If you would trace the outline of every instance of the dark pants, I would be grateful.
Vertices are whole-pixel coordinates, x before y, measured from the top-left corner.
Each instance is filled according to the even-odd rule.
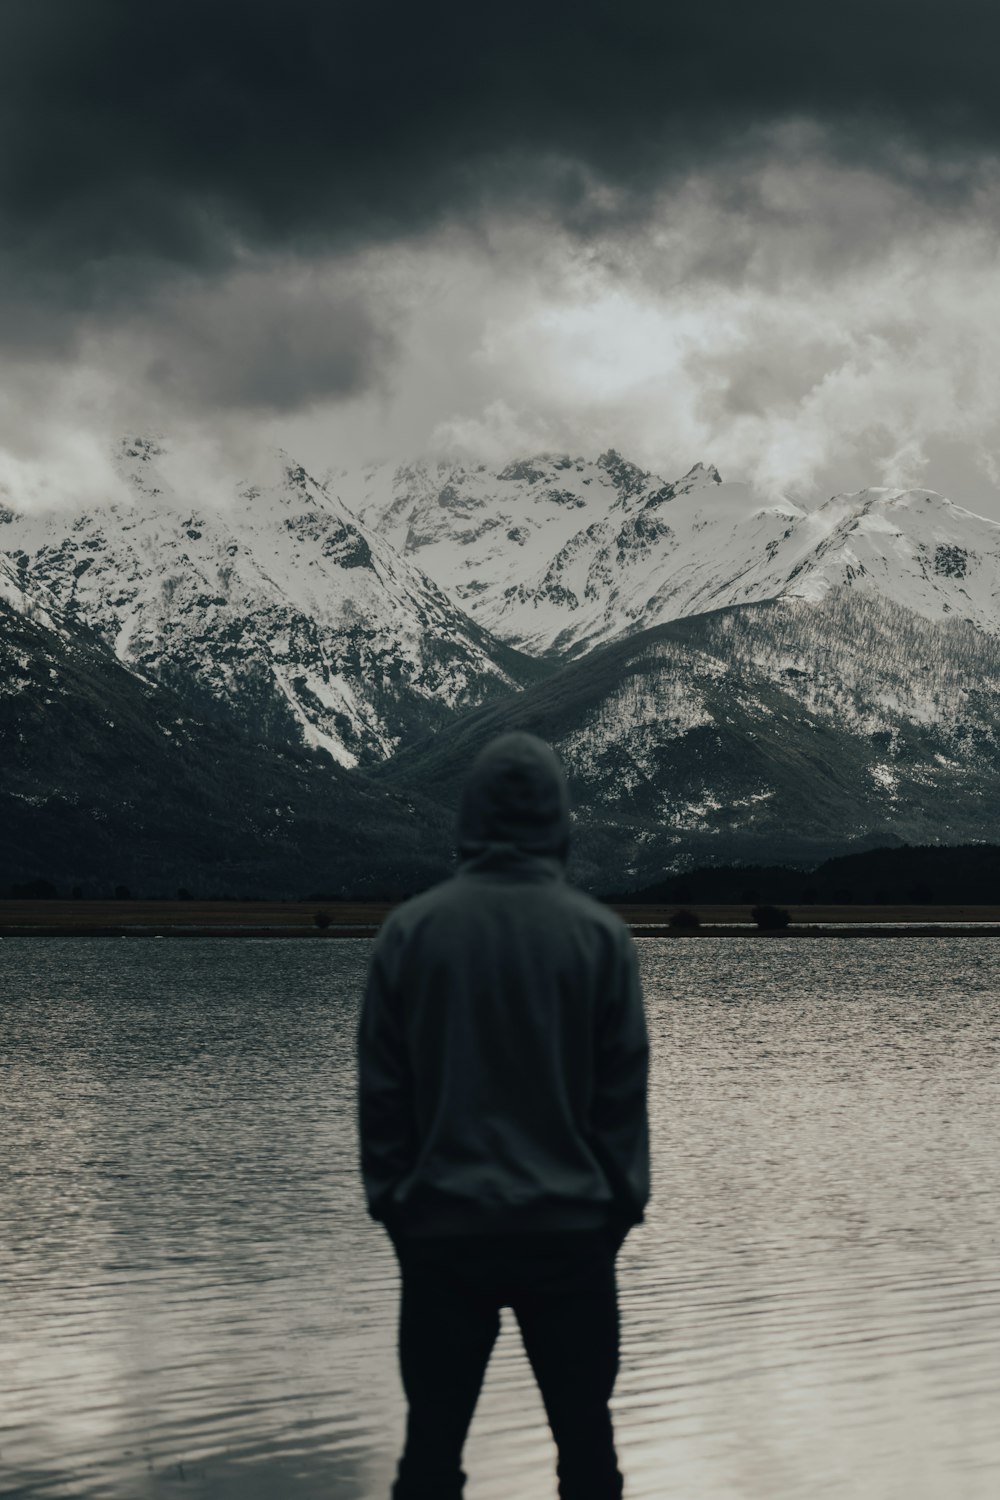
[[[460,1466],[462,1450],[500,1324],[499,1310],[506,1305],[514,1310],[558,1450],[560,1500],[620,1500],[624,1485],[618,1468],[608,1404],[618,1370],[619,1324],[615,1270],[616,1237],[607,1230],[559,1233],[395,1239],[402,1279],[399,1342],[401,1376],[408,1403],[406,1441],[392,1500],[461,1500],[465,1476]]]

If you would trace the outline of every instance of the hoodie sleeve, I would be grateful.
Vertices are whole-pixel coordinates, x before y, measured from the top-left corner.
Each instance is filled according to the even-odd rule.
[[[358,1104],[361,1170],[370,1216],[392,1227],[394,1189],[413,1166],[416,1153],[411,1066],[406,1047],[400,990],[393,977],[392,934],[383,929],[372,954],[358,1029]]]
[[[650,1192],[647,1089],[649,1047],[634,941],[623,928],[616,958],[615,970],[599,1021],[596,1042],[595,1087],[591,1118],[593,1148],[613,1188],[617,1212],[626,1223],[641,1223]]]

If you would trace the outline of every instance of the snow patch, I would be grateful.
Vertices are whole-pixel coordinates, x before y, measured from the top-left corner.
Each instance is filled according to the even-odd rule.
[[[892,767],[884,763],[878,763],[871,767],[870,774],[873,781],[880,787],[891,795],[895,794],[899,781],[899,775]]]

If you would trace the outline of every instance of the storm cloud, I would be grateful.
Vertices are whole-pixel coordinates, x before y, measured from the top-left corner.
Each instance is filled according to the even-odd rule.
[[[448,216],[505,204],[540,203],[571,225],[636,212],[664,183],[716,158],[753,154],[759,131],[789,118],[816,121],[843,156],[925,176],[935,192],[957,191],[970,153],[994,151],[1000,138],[1000,95],[994,78],[1000,18],[991,4],[959,0],[947,7],[905,0],[813,6],[797,0],[705,0],[696,6],[637,0],[572,5],[519,0],[493,5],[234,0],[7,0],[0,17],[0,182],[5,250],[28,279],[64,276],[90,302],[128,288],[128,266],[221,268],[246,250],[308,253],[419,233]]]
[[[942,443],[963,442],[975,470],[996,480],[996,340],[977,308],[993,309],[1000,199],[1000,94],[994,80],[1000,12],[981,2],[811,5],[789,0],[607,3],[403,4],[193,0],[7,0],[0,13],[0,442],[11,462],[40,476],[49,453],[64,473],[123,425],[220,432],[238,450],[241,429],[340,447],[347,459],[441,448],[624,444],[668,470],[704,457],[767,487],[820,485],[856,459],[859,479],[922,470]]]

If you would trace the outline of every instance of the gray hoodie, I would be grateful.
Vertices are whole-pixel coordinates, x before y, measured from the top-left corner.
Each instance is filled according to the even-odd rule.
[[[529,734],[513,733],[495,740],[476,758],[464,787],[459,812],[460,863],[453,878],[396,908],[381,928],[372,955],[358,1033],[361,1167],[370,1214],[391,1229],[416,1235],[527,1232],[627,1225],[641,1221],[650,1191],[646,1100],[648,1045],[634,945],[624,925],[612,912],[566,883],[569,809],[565,778],[552,748]]]

